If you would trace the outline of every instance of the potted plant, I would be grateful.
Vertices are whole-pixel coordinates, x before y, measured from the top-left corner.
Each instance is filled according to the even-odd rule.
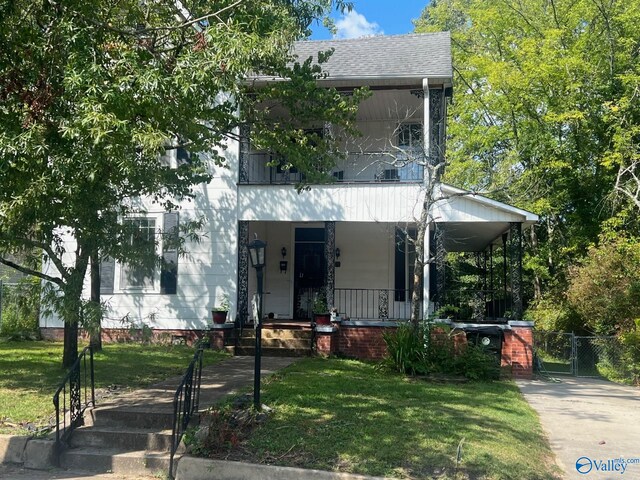
[[[212,309],[212,319],[214,324],[224,324],[226,321],[229,309],[229,298],[227,294],[223,294],[218,297],[218,303]]]
[[[312,307],[314,322],[318,325],[330,325],[331,316],[327,302],[326,295],[322,292],[318,292],[315,297]]]

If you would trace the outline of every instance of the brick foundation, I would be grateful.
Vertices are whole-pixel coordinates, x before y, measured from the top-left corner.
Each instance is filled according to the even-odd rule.
[[[169,344],[184,343],[190,346],[194,345],[198,340],[207,336],[209,330],[199,330],[177,329],[165,330],[155,329],[151,331],[150,343],[165,343]],[[130,331],[129,329],[112,329],[106,328],[102,330],[102,341],[105,343],[116,343],[139,342],[143,341],[143,335],[141,330]],[[62,341],[64,338],[64,329],[56,327],[49,327],[47,328],[41,328],[40,332],[43,339],[53,341]],[[86,341],[90,340],[87,332],[80,330],[79,335],[79,339]]]

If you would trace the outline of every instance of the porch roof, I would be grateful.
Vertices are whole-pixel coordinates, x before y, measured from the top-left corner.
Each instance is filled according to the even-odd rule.
[[[434,218],[444,230],[445,250],[450,251],[483,251],[491,245],[502,244],[502,236],[509,231],[511,223],[521,223],[523,228],[536,224],[540,218],[536,214],[450,185],[442,184],[441,189],[445,200],[438,202],[433,212]]]

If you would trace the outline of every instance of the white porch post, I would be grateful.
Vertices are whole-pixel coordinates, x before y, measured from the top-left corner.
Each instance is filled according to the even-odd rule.
[[[424,237],[423,250],[423,317],[427,317],[431,313],[430,286],[430,230],[427,225]],[[431,148],[430,141],[431,123],[429,89],[429,85],[428,78],[424,78],[422,83],[423,95],[423,141],[424,163],[429,164],[429,153]],[[425,194],[429,194],[429,189],[433,189],[432,180],[430,177],[430,169],[425,164],[424,173],[424,182]]]

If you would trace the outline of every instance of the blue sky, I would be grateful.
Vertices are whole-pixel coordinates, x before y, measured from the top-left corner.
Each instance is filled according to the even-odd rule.
[[[334,16],[338,30],[336,38],[355,38],[367,35],[378,35],[382,34],[389,35],[410,33],[414,30],[412,19],[418,18],[424,8],[428,4],[428,0],[353,0],[355,10],[343,16],[339,15]],[[312,39],[327,39],[333,37],[323,26],[314,26]]]

